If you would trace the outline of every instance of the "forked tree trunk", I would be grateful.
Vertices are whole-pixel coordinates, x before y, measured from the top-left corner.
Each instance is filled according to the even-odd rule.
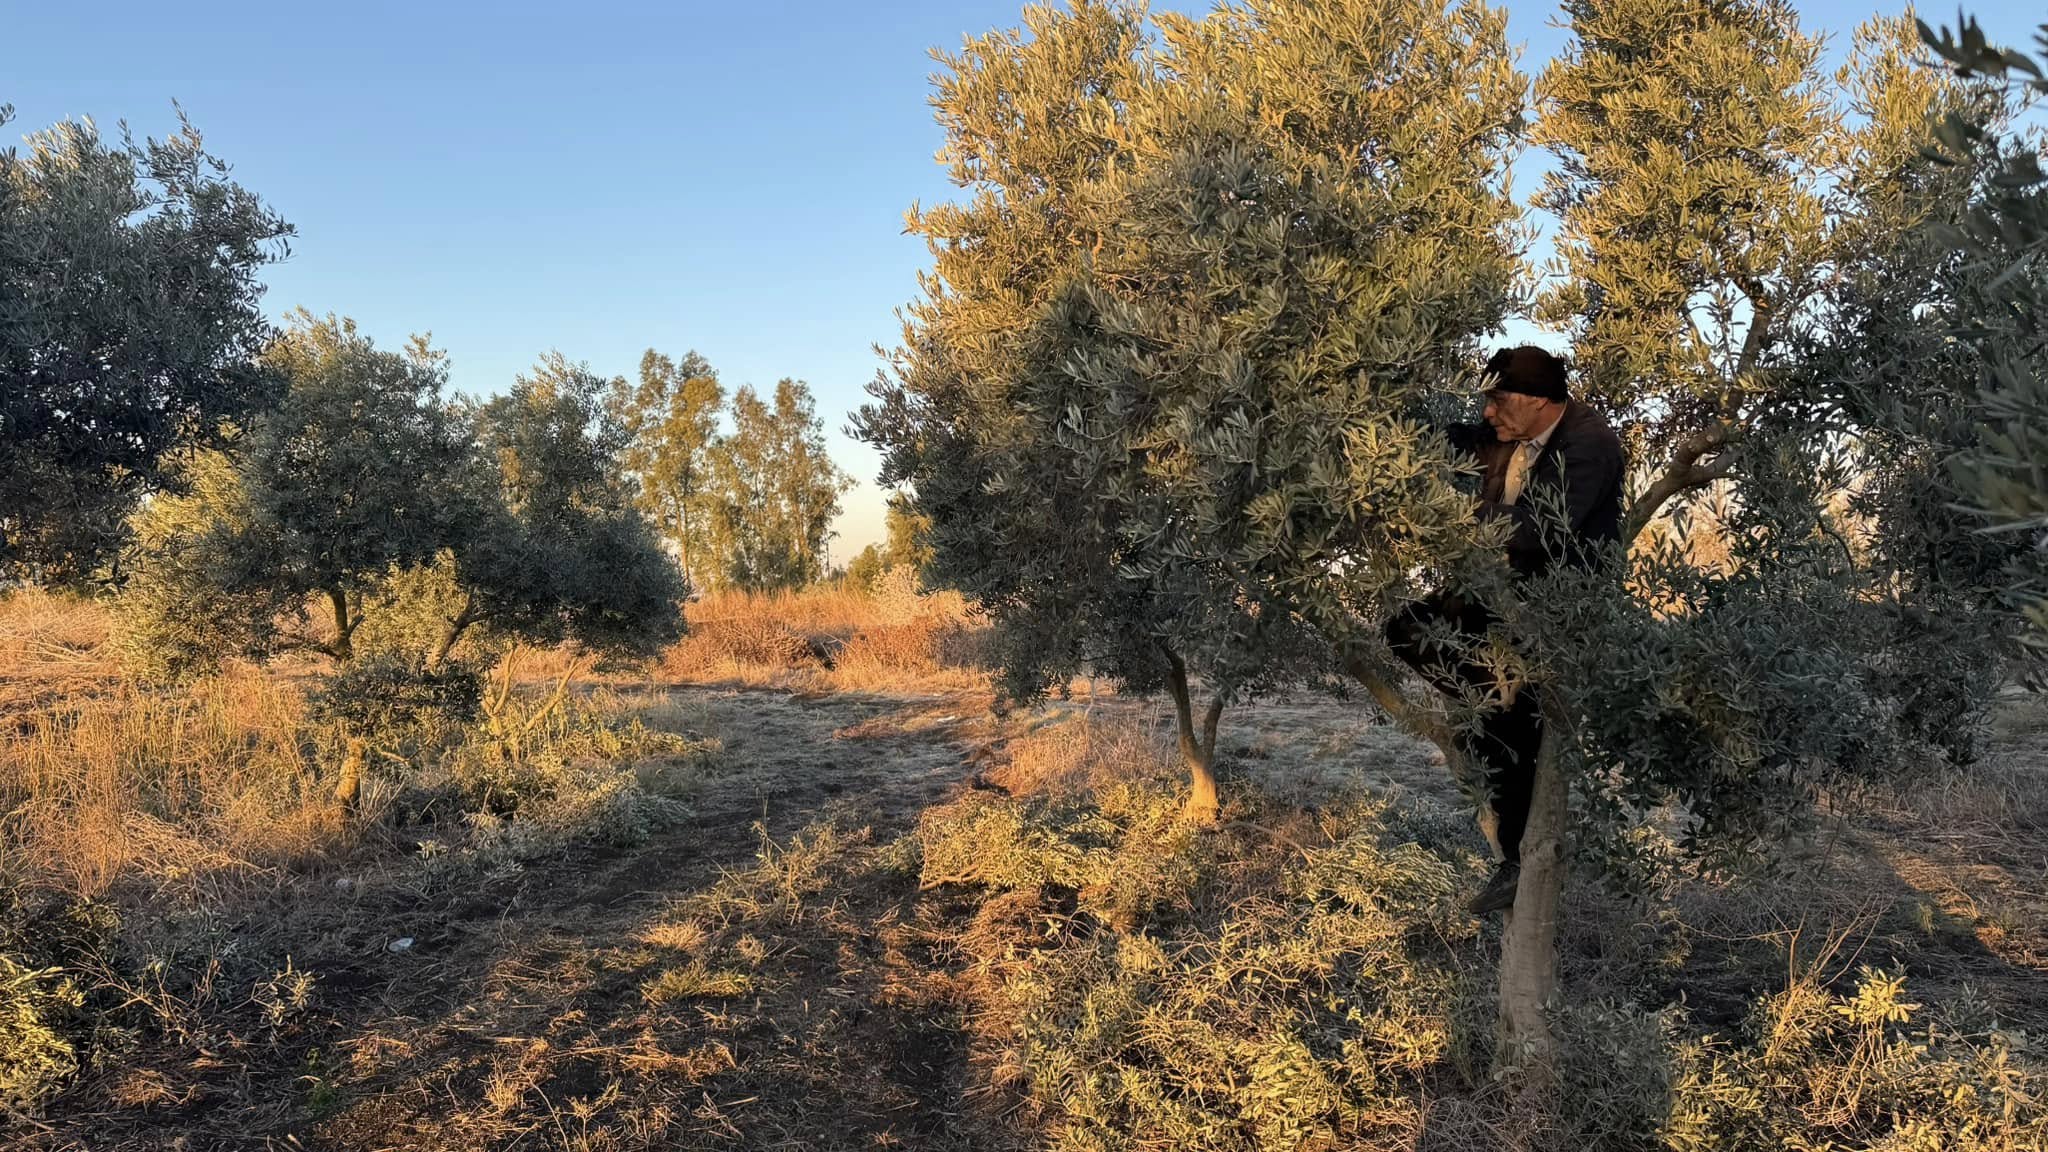
[[[1190,790],[1184,812],[1191,821],[1203,824],[1214,824],[1220,811],[1220,801],[1214,767],[1216,733],[1224,702],[1218,698],[1212,700],[1205,714],[1199,739],[1189,724],[1183,723],[1180,738],[1180,749],[1190,776]]]
[[[440,669],[468,628],[479,620],[474,611],[474,597],[466,594],[463,606],[456,616],[448,622],[434,648],[428,655],[426,665],[428,669]]]
[[[1554,726],[1546,725],[1537,758],[1530,812],[1521,845],[1521,872],[1514,905],[1505,918],[1499,974],[1499,1019],[1496,1061],[1519,1068],[1529,1089],[1547,1094],[1556,1084],[1556,1049],[1547,1014],[1559,987],[1557,942],[1561,893],[1567,861],[1568,786],[1559,767]]]
[[[1219,722],[1225,700],[1220,693],[1212,699],[1202,719],[1200,731],[1196,729],[1191,694],[1184,662],[1170,650],[1166,653],[1169,664],[1168,686],[1175,705],[1179,750],[1190,777],[1190,792],[1183,812],[1190,821],[1201,824],[1214,824],[1221,810],[1214,768],[1214,756]]]

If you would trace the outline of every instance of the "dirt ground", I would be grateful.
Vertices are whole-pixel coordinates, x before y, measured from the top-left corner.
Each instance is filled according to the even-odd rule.
[[[22,1150],[280,1148],[328,1150],[564,1148],[993,1149],[1030,1147],[1034,1132],[1018,1101],[976,1073],[973,1004],[956,940],[976,907],[958,892],[925,892],[895,845],[927,807],[975,786],[1020,735],[1088,712],[1163,731],[1168,717],[1154,702],[1084,699],[997,721],[979,696],[801,695],[766,690],[645,685],[625,691],[648,725],[716,734],[725,744],[719,767],[679,819],[633,847],[592,847],[483,870],[438,853],[431,836],[400,820],[388,843],[303,875],[231,918],[197,916],[187,935],[229,982],[256,962],[235,952],[243,937],[297,941],[288,967],[313,977],[306,997],[255,995],[226,1013],[189,1013],[191,1031],[85,1077],[45,1118],[0,1140]],[[1979,790],[1865,804],[1828,826],[1797,862],[1803,883],[1690,883],[1673,895],[1686,935],[1671,987],[1709,1020],[1785,977],[1786,965],[1902,962],[1941,992],[1979,996],[2029,1032],[2048,1029],[2048,809],[2041,717],[2016,709],[2001,730]],[[1354,705],[1310,700],[1261,704],[1227,719],[1221,746],[1229,772],[1273,796],[1306,806],[1356,787],[1456,799],[1437,757]],[[1638,912],[1584,886],[1567,943],[1567,982],[1592,979]],[[165,1019],[178,1019],[176,995],[166,989]]]

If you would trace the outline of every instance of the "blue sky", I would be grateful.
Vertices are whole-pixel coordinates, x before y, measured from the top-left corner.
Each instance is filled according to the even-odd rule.
[[[291,259],[269,270],[269,308],[343,312],[388,346],[422,330],[450,352],[458,388],[495,392],[551,347],[606,374],[632,374],[643,348],[704,353],[730,386],[796,376],[811,383],[840,461],[863,485],[848,496],[834,553],[845,557],[880,534],[874,455],[839,432],[879,365],[871,346],[897,342],[896,308],[912,295],[926,254],[901,228],[905,208],[953,195],[932,155],[941,142],[927,105],[930,47],[1019,20],[1017,0],[888,0],[874,4],[797,0],[726,3],[359,3],[319,6],[0,0],[10,55],[0,98],[17,109],[9,138],[73,116],[160,136],[174,125],[175,98],[235,172],[299,228]],[[1532,74],[1562,43],[1554,5],[1510,4],[1511,31]],[[1838,52],[1849,29],[1876,9],[1839,0],[1802,3],[1807,26],[1831,32]],[[2014,0],[1972,6],[1992,34],[2018,41],[2031,26]],[[1518,188],[1534,188],[1535,156],[1522,161]]]

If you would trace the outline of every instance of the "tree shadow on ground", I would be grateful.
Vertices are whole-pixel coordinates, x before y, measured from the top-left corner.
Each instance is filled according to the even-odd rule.
[[[314,977],[311,1001],[268,1022],[257,999],[215,1014],[206,1033],[152,1040],[117,1072],[85,1078],[11,1148],[283,1148],[996,1147],[962,1101],[965,1039],[940,937],[918,919],[916,873],[890,865],[882,849],[972,771],[966,759],[986,723],[940,698],[904,698],[875,693],[799,701],[783,693],[651,688],[727,741],[720,768],[690,799],[690,811],[633,846],[580,846],[532,860],[352,860],[309,871],[238,915],[266,945],[289,941],[291,966]],[[776,894],[792,842],[821,827],[838,847],[793,906]],[[734,904],[695,946],[672,914],[724,886],[727,901],[760,903],[762,923]],[[397,826],[390,839],[432,841],[434,828]],[[286,965],[284,956],[242,959],[235,971]]]
[[[929,807],[969,787],[991,743],[1090,707],[1065,703],[997,730],[981,698],[848,693],[802,699],[780,691],[617,684],[614,691],[644,694],[649,722],[689,724],[726,739],[722,769],[691,798],[692,812],[635,846],[574,848],[542,859],[477,868],[451,859],[371,870],[360,860],[310,872],[242,916],[250,939],[291,942],[290,962],[316,977],[313,1005],[273,1025],[253,996],[211,1031],[140,1052],[127,1069],[93,1077],[9,1147],[56,1149],[303,1147],[326,1150],[572,1148],[1004,1149],[1033,1143],[1014,1090],[993,1088],[974,1015],[980,995],[957,936],[979,908],[974,895],[920,891],[915,865],[888,848]],[[2048,787],[2003,777],[2001,800],[1957,793],[1940,806],[1869,808],[1817,840],[1794,885],[1761,881],[1687,885],[1665,916],[1601,895],[1582,872],[1563,944],[1566,986],[1576,999],[1686,1005],[1689,1030],[1733,1034],[1750,1005],[1811,965],[1841,991],[1863,966],[1904,965],[1916,997],[1945,1004],[1969,988],[2011,1026],[2048,1029],[2041,863],[2027,854],[2048,824]],[[1456,801],[1440,763],[1357,707],[1285,700],[1244,714],[1224,739],[1241,782],[1306,805],[1340,787],[1407,789]],[[1483,1085],[1432,1102],[1398,1147],[1463,1149],[1499,1119]],[[1144,725],[1150,704],[1109,699],[1096,712]],[[282,953],[239,961],[242,972],[284,965]],[[432,830],[396,828],[398,845]]]
[[[2007,1026],[2038,1035],[2048,1028],[2048,831],[2048,772],[2039,758],[2043,733],[2038,709],[2026,704],[2003,711],[1980,763],[1914,786],[1845,800],[1829,812],[1812,838],[1788,854],[1780,871],[1718,884],[1696,883],[1681,887],[1674,900],[1674,923],[1685,935],[1672,993],[1682,992],[1696,1017],[1717,1025],[1729,1024],[1754,997],[1783,990],[1788,980],[1813,972],[1833,990],[1853,984],[1862,968],[1903,969],[1916,996],[1935,1004],[1974,1002]]]

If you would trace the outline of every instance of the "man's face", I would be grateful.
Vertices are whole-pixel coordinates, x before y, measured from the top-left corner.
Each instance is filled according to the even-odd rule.
[[[1553,402],[1540,397],[1494,389],[1486,391],[1483,418],[1492,425],[1502,440],[1525,440],[1533,437],[1547,422],[1545,418]]]

